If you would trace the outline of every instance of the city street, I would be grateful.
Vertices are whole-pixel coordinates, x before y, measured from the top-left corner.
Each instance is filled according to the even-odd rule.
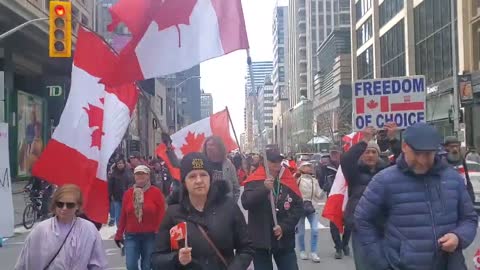
[[[308,261],[299,260],[300,269],[305,270],[329,269],[344,270],[350,270],[354,269],[353,260],[350,256],[340,260],[335,260],[333,245],[330,235],[329,228],[325,225],[329,222],[322,218],[319,225],[319,249],[318,254],[322,260],[319,264]],[[16,236],[7,240],[3,248],[0,248],[0,254],[1,270],[8,270],[13,269],[17,258],[21,250],[24,241],[28,233],[22,226],[16,230]],[[121,255],[120,251],[116,246],[112,238],[115,232],[115,227],[104,226],[101,231],[102,237],[109,262],[109,270],[126,269],[124,259]],[[469,270],[474,270],[472,259],[476,250],[480,247],[480,239],[478,235],[475,241],[465,253],[467,264]],[[319,211],[323,211],[321,205]],[[306,234],[309,235],[309,230]],[[307,223],[307,228],[309,227]]]

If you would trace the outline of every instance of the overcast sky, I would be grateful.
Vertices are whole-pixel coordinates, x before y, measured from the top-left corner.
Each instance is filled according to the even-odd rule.
[[[201,64],[201,87],[208,93],[212,93],[214,102],[214,112],[219,111],[228,106],[232,117],[237,134],[244,132],[244,114],[245,97],[244,97],[246,69],[246,51],[242,50],[230,54]],[[252,61],[273,60],[273,42],[272,34],[273,12],[276,0],[242,0],[250,46]]]

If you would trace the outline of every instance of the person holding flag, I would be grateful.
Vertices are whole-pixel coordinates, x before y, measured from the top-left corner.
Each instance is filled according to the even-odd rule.
[[[245,219],[237,204],[231,197],[227,196],[228,186],[227,181],[212,181],[212,165],[206,156],[201,153],[193,152],[182,158],[181,165],[181,196],[179,204],[169,206],[165,217],[162,223],[157,237],[155,250],[152,256],[152,268],[156,270],[173,269],[222,269],[243,270],[247,269],[252,259],[253,251],[252,243],[249,239]]]
[[[355,209],[367,186],[370,182],[375,174],[387,167],[387,164],[380,159],[380,149],[377,143],[373,140],[376,132],[374,128],[368,126],[362,133],[362,141],[354,145],[345,153],[341,157],[340,163],[345,179],[348,184],[348,201],[345,210],[344,216],[345,226],[352,230],[352,245],[356,270],[367,270],[364,260],[366,255],[362,250],[362,246],[359,245],[358,234],[354,224],[354,215]]]
[[[266,270],[273,269],[272,256],[275,260],[277,266],[279,270],[294,270],[298,269],[297,259],[295,251],[295,228],[303,214],[303,199],[295,179],[289,170],[282,166],[282,162],[284,158],[277,149],[267,149],[266,154],[267,164],[271,177],[268,178],[264,165],[260,164],[258,168],[243,182],[244,187],[244,191],[241,197],[241,201],[244,209],[248,211],[248,222],[249,233],[255,249],[254,260],[253,259],[255,269]],[[269,198],[273,192],[273,207]],[[271,214],[275,210],[275,217]]]

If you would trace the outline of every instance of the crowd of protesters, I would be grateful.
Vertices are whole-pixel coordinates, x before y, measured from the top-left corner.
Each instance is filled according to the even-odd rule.
[[[317,166],[307,161],[296,162],[293,155],[283,156],[277,148],[266,149],[263,154],[227,153],[221,139],[213,136],[206,139],[201,153],[191,153],[177,160],[168,135],[162,135],[162,142],[166,144],[170,164],[180,169],[180,179],[173,179],[165,160],[143,157],[135,151],[126,159],[120,155],[114,155],[111,160],[108,175],[108,188],[111,207],[109,226],[116,225],[115,244],[125,252],[127,270],[174,269],[247,269],[252,266],[258,270],[272,270],[274,260],[279,270],[298,270],[297,251],[301,260],[321,261],[318,255],[318,221],[320,217],[319,206],[323,198],[330,195],[337,173],[341,169],[348,185],[348,199],[344,215],[344,228],[338,228],[334,222],[329,223],[335,259],[353,254],[356,270],[416,269],[451,270],[467,269],[462,251],[472,243],[476,235],[478,217],[473,208],[475,199],[466,160],[460,150],[460,143],[455,137],[448,137],[442,142],[439,134],[433,127],[426,124],[416,124],[404,130],[401,141],[395,124],[387,124],[382,132],[369,127],[362,131],[362,140],[343,153],[341,147],[331,146],[328,157]],[[65,185],[55,192],[51,206],[53,217],[41,222],[28,237],[15,269],[37,269],[33,265],[46,269],[106,269],[106,257],[98,232],[81,212],[83,197],[77,186]],[[310,247],[305,246],[305,222],[310,224]],[[172,236],[182,223],[187,233],[178,239]],[[53,249],[38,248],[46,244]],[[80,254],[78,258],[73,259],[72,254]],[[469,160],[476,159],[472,153]]]

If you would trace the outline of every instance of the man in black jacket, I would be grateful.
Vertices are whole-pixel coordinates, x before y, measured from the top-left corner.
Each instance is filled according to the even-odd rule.
[[[254,260],[254,267],[258,270],[268,270],[273,269],[272,259],[272,255],[279,270],[298,270],[298,265],[295,250],[295,228],[299,220],[303,213],[303,203],[300,192],[295,180],[288,169],[284,168],[281,164],[284,158],[280,154],[277,149],[269,149],[267,152],[267,162],[270,174],[274,178],[267,178],[264,167],[260,165],[253,174],[249,176],[245,182],[245,188],[241,198],[244,209],[248,210],[248,223],[249,235],[253,241],[253,245],[255,249]],[[272,209],[269,198],[270,193],[273,193],[276,210],[276,217],[279,225],[275,226],[272,214]]]
[[[475,196],[472,183],[471,182],[469,173],[466,161],[463,157],[460,150],[461,146],[461,142],[454,136],[449,136],[445,138],[444,147],[447,153],[446,157],[446,161],[456,170],[460,173],[465,180],[465,184],[469,195],[473,203],[475,203]]]
[[[368,127],[363,132],[363,140],[357,144],[353,145],[348,152],[344,153],[341,158],[341,165],[343,173],[348,184],[348,200],[344,215],[345,226],[352,230],[352,244],[356,269],[361,270],[367,269],[364,256],[369,254],[361,254],[362,248],[359,244],[354,225],[354,215],[355,209],[367,186],[370,182],[375,174],[388,166],[384,161],[380,159],[380,147],[373,140],[376,132],[374,128]]]
[[[316,176],[319,182],[321,188],[326,192],[328,197],[331,190],[340,162],[341,153],[341,149],[336,146],[332,146],[330,150],[330,158],[328,164],[319,167],[316,173]],[[342,259],[343,255],[348,256],[350,255],[349,243],[351,232],[350,228],[345,227],[343,236],[340,235],[340,231],[335,224],[336,223],[330,222],[330,230],[333,242],[334,242],[336,251],[335,256],[336,259]]]

